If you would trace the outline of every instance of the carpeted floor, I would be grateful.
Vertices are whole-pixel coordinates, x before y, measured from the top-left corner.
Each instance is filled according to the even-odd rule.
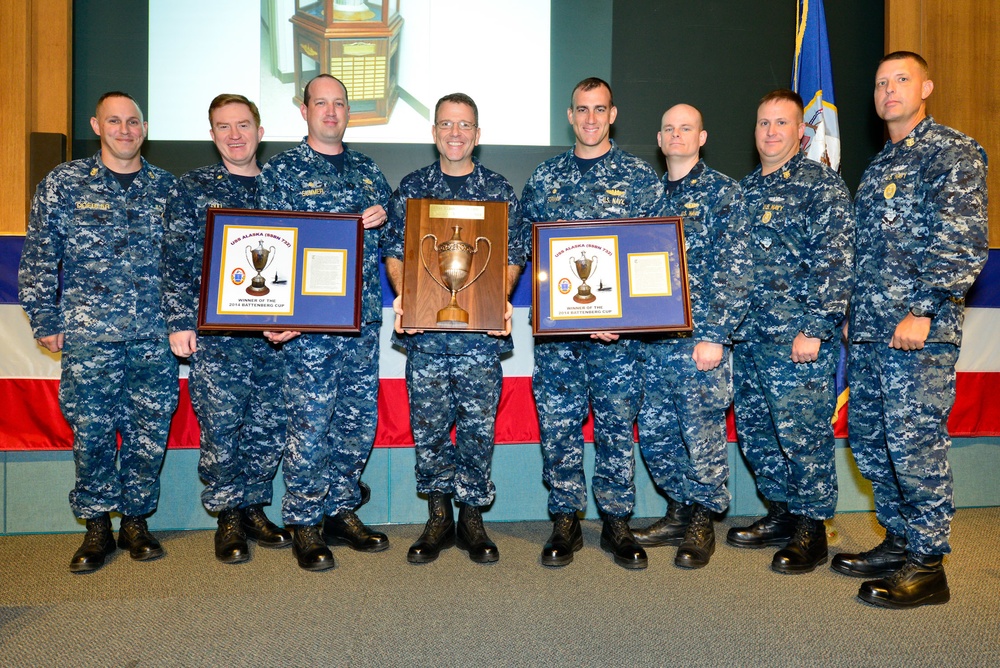
[[[992,558],[1000,537],[1000,508],[959,510],[953,529],[954,554],[945,561],[953,598],[949,604],[908,611],[886,611],[863,605],[854,598],[859,582],[823,568],[803,576],[780,576],[768,569],[773,550],[736,550],[724,544],[725,530],[747,518],[731,518],[716,525],[719,546],[708,568],[687,572],[672,566],[674,548],[651,549],[649,570],[632,572],[617,567],[598,546],[599,523],[584,523],[585,547],[566,569],[545,569],[537,558],[552,525],[538,522],[486,524],[501,550],[500,563],[475,565],[460,550],[448,550],[435,563],[417,566],[406,564],[405,553],[421,526],[387,526],[393,547],[376,555],[335,548],[336,569],[310,574],[297,568],[290,550],[255,550],[249,563],[226,567],[212,557],[212,531],[161,533],[167,556],[155,562],[135,563],[119,550],[104,569],[88,575],[71,575],[66,567],[81,535],[0,536],[0,666],[606,666],[1000,666],[1000,569]],[[882,539],[871,514],[840,514],[832,524],[841,550],[867,549]]]

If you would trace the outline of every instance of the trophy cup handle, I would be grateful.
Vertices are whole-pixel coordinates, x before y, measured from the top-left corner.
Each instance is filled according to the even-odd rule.
[[[450,293],[451,291],[441,280],[436,277],[427,264],[423,253],[424,243],[428,238],[432,238],[434,241],[434,251],[438,252],[438,241],[436,236],[432,233],[429,233],[421,238],[420,247],[420,258],[425,269],[434,282]]]
[[[593,257],[591,259],[592,263],[591,272],[591,276],[595,272],[598,265],[598,259],[599,259],[596,253],[595,253]]]
[[[579,280],[579,275],[576,270],[575,261],[573,257],[569,255],[568,262],[571,270],[571,274]]]
[[[487,244],[488,252],[487,257],[481,269],[471,281],[469,281],[456,292],[456,294],[473,284],[485,271],[491,258],[492,248],[491,242],[488,238],[480,236],[476,238],[475,242],[477,251],[478,252],[479,241],[483,241]]]
[[[251,254],[251,244],[250,246],[249,244],[245,246],[245,257],[250,265],[252,266],[253,262]]]
[[[261,271],[265,270],[272,264],[274,260],[276,255],[276,250],[274,245],[269,248],[269,257],[268,261],[265,266]]]

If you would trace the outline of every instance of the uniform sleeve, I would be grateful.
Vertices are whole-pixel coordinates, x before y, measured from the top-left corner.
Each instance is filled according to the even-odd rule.
[[[549,220],[550,216],[546,207],[546,190],[544,184],[544,180],[540,178],[537,170],[526,183],[522,191],[520,202],[522,222],[522,241],[526,257],[533,257],[532,238],[533,223]]]
[[[256,199],[256,208],[262,210],[288,210],[292,209],[288,196],[288,189],[284,187],[279,176],[279,171],[275,165],[269,162],[263,166],[262,171],[258,177]]]
[[[656,217],[660,215],[665,205],[663,185],[653,169],[643,161],[642,168],[636,176],[637,195],[636,197],[637,217]]]
[[[377,201],[375,203],[380,205],[388,211],[389,201],[393,191],[383,173],[377,167],[374,169],[375,173],[373,180],[375,185]]]
[[[749,220],[740,187],[731,182],[720,194],[709,213],[715,236],[712,256],[714,260],[710,275],[710,302],[705,323],[695,334],[696,339],[718,343],[729,344],[735,330],[745,317],[749,307],[749,293],[753,271],[753,265],[749,248]]]
[[[526,224],[523,218],[520,203],[512,187],[508,187],[506,194],[508,206],[508,265],[524,266],[528,259],[526,251],[525,228]]]
[[[392,193],[387,208],[388,219],[382,236],[381,245],[383,257],[402,260],[404,252],[406,205],[407,198],[401,194],[402,185]]]
[[[180,181],[171,190],[164,217],[163,248],[160,273],[162,278],[162,308],[169,333],[197,329],[196,317],[202,262],[203,231],[196,208],[195,199],[184,181]]]
[[[988,254],[987,193],[987,171],[985,156],[972,144],[938,152],[924,177],[931,183],[929,193],[930,211],[928,242],[918,261],[919,277],[915,292],[910,299],[909,307],[919,313],[936,314],[947,299],[959,300],[963,298],[985,263]]]
[[[50,175],[39,184],[32,202],[29,218],[29,224],[21,257],[18,274],[19,299],[29,319],[35,339],[64,332],[60,305],[58,300],[59,286],[59,267],[64,253],[64,218],[71,214],[67,211],[59,211],[55,204],[59,201],[56,180]]]
[[[836,328],[845,317],[854,282],[855,215],[852,201],[845,184],[839,176],[833,175],[831,179],[818,186],[809,211],[811,261],[806,296],[805,312],[797,330],[810,337],[830,340],[834,338]]]
[[[528,180],[523,188],[520,200],[522,217],[525,223],[530,226],[532,223],[539,222],[546,219],[544,209],[544,193],[540,193],[538,189],[539,185],[537,177],[534,173]]]

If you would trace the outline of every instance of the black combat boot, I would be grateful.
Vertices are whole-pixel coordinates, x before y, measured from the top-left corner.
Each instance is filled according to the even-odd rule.
[[[857,597],[862,601],[876,606],[897,609],[905,609],[928,605],[947,603],[950,599],[950,592],[943,566],[941,555],[919,555],[908,552],[906,562],[901,569],[886,578],[869,581],[862,583]]]
[[[693,506],[683,504],[668,497],[668,505],[666,515],[645,528],[632,530],[636,542],[643,547],[655,547],[669,545],[679,545],[684,539],[686,530],[692,516]]]
[[[70,565],[70,571],[74,573],[88,573],[100,569],[105,563],[106,557],[114,552],[116,547],[109,513],[105,512],[97,517],[86,519],[86,526],[87,530],[82,545],[73,555]]]
[[[124,550],[128,550],[131,558],[138,561],[143,561],[156,559],[164,555],[164,550],[158,541],[149,531],[145,518],[141,516],[127,516],[122,516],[117,544]]]
[[[332,517],[326,517],[324,524],[324,537],[328,543],[346,545],[357,551],[364,552],[378,552],[389,548],[389,540],[386,534],[371,530],[363,524],[354,511],[343,511]]]
[[[441,551],[454,546],[456,537],[453,510],[451,499],[442,492],[431,492],[428,497],[429,518],[422,533],[414,544],[408,550],[407,559],[409,563],[420,564],[432,562],[438,557]]]
[[[499,552],[497,546],[488,536],[484,527],[480,508],[462,504],[459,511],[456,540],[456,545],[461,549],[467,551],[470,559],[477,563],[493,563],[499,561]]]
[[[788,510],[787,503],[771,501],[766,516],[745,527],[733,527],[728,531],[726,540],[729,545],[741,548],[762,548],[768,546],[785,546],[791,538],[795,527],[796,519]]]
[[[841,553],[836,555],[831,562],[831,569],[842,574],[856,577],[879,578],[887,577],[902,568],[906,562],[906,536],[898,536],[887,532],[884,541],[871,550],[855,554],[849,553]]]
[[[771,569],[777,573],[786,574],[800,574],[813,571],[817,566],[826,562],[828,557],[827,535],[824,521],[798,515],[793,535],[786,547],[776,553],[772,560]]]
[[[252,505],[241,509],[242,527],[247,538],[256,541],[260,547],[271,548],[285,548],[292,545],[292,535],[287,529],[279,527],[268,519],[261,505]]]
[[[625,517],[621,517],[609,515],[605,517],[600,540],[600,544],[603,549],[613,554],[615,563],[627,569],[645,569],[648,565],[648,560],[645,551],[634,539]]]
[[[323,539],[321,525],[300,525],[293,528],[292,550],[299,566],[303,569],[311,571],[324,571],[335,567],[334,557]]]
[[[691,519],[675,557],[674,564],[680,568],[691,569],[701,568],[707,565],[715,548],[715,536],[712,512],[699,504],[694,504]]]
[[[218,527],[214,537],[215,555],[220,562],[228,564],[233,564],[245,562],[251,557],[246,536],[241,525],[242,521],[241,512],[237,509],[226,509],[219,512],[218,519]]]
[[[361,495],[361,499],[359,505],[355,509],[355,510],[359,509],[370,501],[371,495],[371,490],[369,486],[365,483],[359,481],[359,487]]]
[[[543,566],[552,567],[560,567],[565,566],[572,562],[574,552],[582,549],[583,545],[582,529],[576,513],[559,513],[553,515],[553,530],[542,551],[541,562]]]

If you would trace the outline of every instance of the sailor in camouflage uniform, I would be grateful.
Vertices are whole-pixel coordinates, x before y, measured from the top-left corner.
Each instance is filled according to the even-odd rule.
[[[148,128],[135,101],[125,93],[113,92],[102,95],[90,124],[102,143],[96,156],[59,165],[39,184],[34,198],[19,271],[19,296],[40,346],[54,353],[62,350],[62,370],[59,389],[61,409],[74,434],[75,485],[68,498],[74,514],[86,521],[87,534],[71,561],[71,572],[91,572],[101,567],[116,547],[108,512],[123,514],[117,545],[139,561],[163,556],[163,548],[148,530],[145,518],[157,509],[159,477],[171,419],[177,400],[177,362],[170,351],[160,304],[160,252],[165,204],[176,179],[167,172],[147,163],[139,153]],[[121,436],[119,464],[116,469],[117,433]],[[59,265],[62,269],[62,290],[60,295]]]
[[[379,551],[388,548],[388,537],[365,527],[353,510],[362,502],[360,477],[373,445],[377,420],[378,367],[378,339],[381,317],[381,288],[378,265],[380,238],[391,190],[381,171],[369,157],[344,147],[343,136],[349,121],[347,90],[339,80],[323,73],[306,84],[301,112],[308,125],[308,136],[298,145],[275,156],[265,165],[258,179],[258,209],[360,213],[365,230],[362,264],[362,332],[358,335],[304,334],[289,331],[264,333],[273,343],[285,343],[286,371],[284,390],[288,413],[288,444],[284,462],[285,494],[282,513],[285,525],[293,525],[293,551],[301,568],[322,571],[334,567],[334,559],[323,538],[362,551]]]
[[[755,268],[749,313],[735,334],[733,354],[736,417],[741,448],[755,475],[758,488],[769,504],[768,515],[746,527],[732,527],[726,541],[737,547],[759,548],[768,545],[785,545],[772,559],[771,570],[786,574],[810,572],[827,560],[827,539],[824,521],[835,513],[837,494],[833,417],[836,404],[835,373],[840,351],[840,326],[845,316],[853,281],[854,212],[849,193],[841,178],[831,168],[806,158],[798,151],[804,130],[802,101],[797,92],[781,89],[764,96],[758,109],[755,137],[762,164],[741,181],[751,227],[750,247]]]
[[[171,195],[165,222],[163,262],[163,305],[171,348],[177,357],[190,358],[189,392],[201,431],[199,473],[206,484],[201,500],[208,511],[218,513],[218,526],[214,541],[216,558],[225,563],[242,563],[250,558],[248,536],[264,547],[290,547],[291,535],[268,520],[261,507],[271,503],[273,483],[284,445],[286,419],[281,389],[284,373],[283,354],[259,333],[196,333],[206,216],[209,207],[254,208],[256,193],[256,177],[261,171],[255,155],[264,131],[256,104],[241,95],[221,94],[209,106],[210,133],[222,159],[221,163],[196,169],[182,176]]]
[[[634,448],[633,427],[642,394],[638,341],[602,331],[588,336],[535,339],[533,389],[539,417],[544,461],[543,477],[550,490],[548,508],[554,519],[553,531],[542,552],[543,566],[566,566],[584,543],[577,513],[586,509],[587,495],[583,459],[584,446],[581,428],[589,409],[593,409],[596,462],[593,483],[595,497],[604,522],[600,545],[613,554],[616,563],[626,568],[641,569],[649,564],[644,550],[636,543],[626,522],[634,506]],[[661,214],[663,188],[649,164],[619,149],[608,134],[617,114],[609,84],[597,78],[587,78],[574,87],[567,115],[576,137],[574,148],[539,165],[526,183],[521,200],[526,222],[649,217]]]
[[[405,333],[399,328],[400,300],[396,297],[397,327],[392,341],[407,350],[406,376],[412,429],[416,448],[417,492],[428,495],[429,519],[422,534],[407,552],[410,563],[426,563],[436,559],[440,551],[457,543],[477,563],[497,562],[500,552],[483,527],[481,508],[493,503],[496,488],[490,478],[496,414],[502,387],[501,355],[514,350],[509,330],[510,305],[508,304],[508,330],[491,334],[452,332]],[[440,156],[439,160],[404,177],[391,200],[383,247],[389,281],[398,296],[402,290],[406,205],[409,198],[453,199],[508,202],[507,279],[508,298],[525,263],[520,207],[514,189],[504,177],[483,167],[472,155],[480,135],[476,102],[463,93],[453,93],[438,100],[432,134]],[[452,495],[460,505],[457,533],[453,518]],[[452,424],[456,426],[456,443],[452,444],[450,434]]]
[[[668,496],[667,514],[646,528],[632,531],[640,546],[679,545],[674,564],[685,569],[705,567],[716,547],[712,515],[727,510],[730,497],[725,485],[728,477],[728,453],[725,413],[732,401],[731,338],[748,307],[748,285],[753,272],[747,246],[747,222],[740,188],[734,180],[706,166],[698,157],[707,137],[700,111],[684,103],[666,110],[656,139],[666,159],[664,216],[682,216],[687,268],[694,332],[650,338],[643,342],[643,399],[638,418],[641,450],[656,486]]]
[[[988,250],[987,233],[986,154],[978,142],[926,116],[926,100],[934,88],[923,57],[910,52],[896,52],[881,59],[875,79],[874,102],[879,117],[885,119],[890,139],[863,174],[856,201],[858,228],[856,267],[857,285],[851,304],[849,379],[850,387],[849,440],[860,471],[872,483],[877,519],[886,531],[885,541],[865,553],[836,555],[830,567],[844,574],[875,579],[862,584],[858,596],[867,603],[895,609],[948,602],[950,595],[941,556],[949,551],[950,523],[954,513],[947,421],[955,396],[955,365],[959,354],[965,295],[985,262]]]

